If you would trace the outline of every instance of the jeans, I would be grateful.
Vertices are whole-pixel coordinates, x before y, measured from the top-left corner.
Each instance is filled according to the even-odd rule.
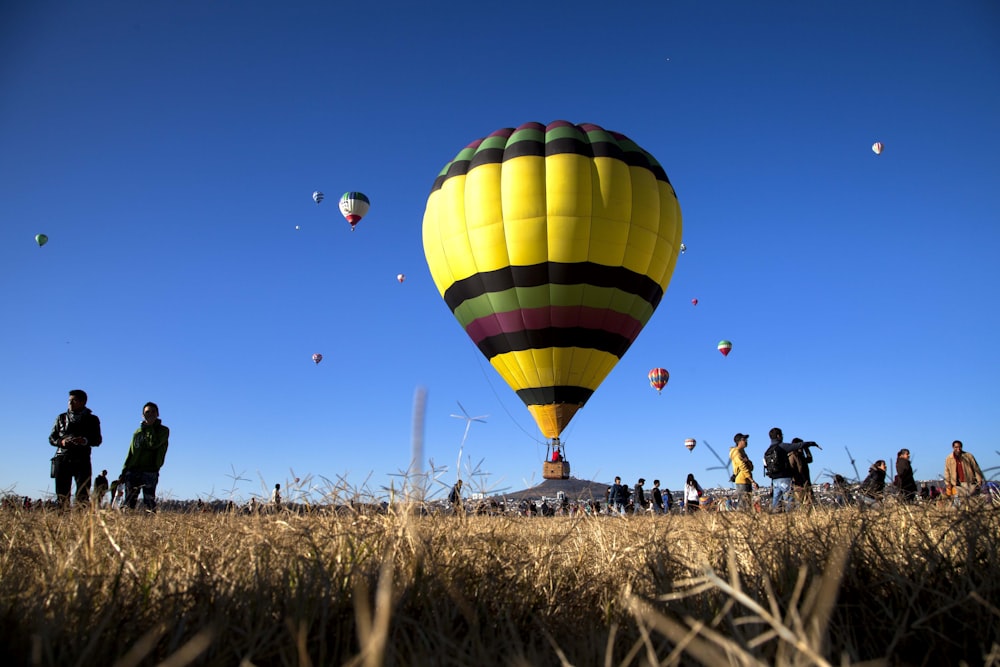
[[[156,488],[158,481],[158,472],[127,471],[124,475],[125,489],[125,506],[131,509],[136,509],[140,489],[142,490],[144,507],[151,511],[155,511],[156,505]]]
[[[783,510],[791,509],[793,501],[792,488],[792,479],[790,478],[778,478],[772,480],[773,497],[772,498],[772,510],[778,509],[779,504],[783,504]]]

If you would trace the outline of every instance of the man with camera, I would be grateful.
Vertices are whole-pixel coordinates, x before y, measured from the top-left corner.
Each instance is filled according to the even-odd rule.
[[[88,397],[84,390],[74,389],[69,392],[68,410],[58,416],[49,437],[49,441],[52,446],[57,447],[57,451],[51,462],[51,476],[55,481],[55,490],[60,507],[64,509],[70,507],[70,493],[75,479],[77,507],[81,507],[89,503],[89,492],[92,474],[91,459],[91,448],[98,446],[102,443],[100,420],[86,405]]]

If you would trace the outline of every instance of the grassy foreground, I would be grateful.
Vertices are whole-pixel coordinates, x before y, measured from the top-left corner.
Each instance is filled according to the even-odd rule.
[[[726,513],[657,517],[460,517],[383,514],[266,515],[0,511],[0,659],[16,665],[534,665],[813,664],[1000,665],[1000,511],[899,507],[863,512],[851,508],[782,515]]]

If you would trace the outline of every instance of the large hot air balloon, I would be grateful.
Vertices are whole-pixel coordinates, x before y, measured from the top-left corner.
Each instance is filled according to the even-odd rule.
[[[451,311],[494,368],[517,393],[546,437],[555,440],[631,345],[663,297],[676,264],[682,230],[681,211],[673,188],[659,162],[628,138],[593,125],[556,121],[547,125],[536,123],[501,129],[468,145],[438,173],[429,196],[423,220],[423,246],[432,278]]]
[[[882,152],[884,147],[882,142],[875,142],[872,146],[872,150],[876,155],[880,155]]]
[[[317,205],[321,203],[322,202],[324,198],[324,194],[322,192],[318,191],[314,191],[312,197]]]
[[[718,343],[717,349],[725,356],[729,356],[728,355],[732,348],[732,343],[727,340],[723,340]]]
[[[651,386],[656,389],[659,394],[664,386],[669,382],[669,372],[663,368],[654,368],[648,372],[648,378]]]
[[[367,196],[360,192],[345,192],[341,198],[339,205],[340,210],[351,226],[351,230],[354,231],[356,224],[368,213],[370,206],[370,202]]]
[[[693,451],[693,450],[696,446],[697,443],[695,439],[690,438],[685,440],[685,446],[688,450],[689,451]]]
[[[48,241],[47,235],[43,234],[38,234],[34,237],[36,242],[39,247],[44,246]]]
[[[324,356],[320,353],[314,353],[312,356],[312,360],[313,360],[315,364],[319,364],[322,360]]]

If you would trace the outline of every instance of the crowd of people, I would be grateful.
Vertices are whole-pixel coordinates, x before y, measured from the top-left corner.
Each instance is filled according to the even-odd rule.
[[[729,455],[732,471],[730,482],[734,484],[734,495],[720,500],[726,509],[785,512],[817,503],[810,467],[814,460],[812,449],[821,449],[817,443],[796,438],[786,443],[780,427],[769,430],[769,444],[763,456],[764,474],[769,479],[770,497],[762,497],[761,484],[754,477],[755,466],[747,452],[750,435],[737,432]],[[868,507],[880,505],[886,499],[888,486],[893,486],[900,502],[911,503],[945,498],[960,506],[965,498],[980,492],[986,480],[973,454],[964,451],[962,441],[955,440],[944,466],[944,491],[938,490],[935,485],[918,487],[913,472],[910,449],[900,449],[897,454],[894,480],[887,483],[887,462],[881,459],[874,462],[864,480],[854,489],[842,475],[834,474],[832,483],[822,485],[827,494],[838,505],[856,504]],[[543,507],[528,514],[572,514],[577,512],[611,514],[667,513],[673,510],[689,513],[704,510],[709,499],[694,474],[688,474],[678,498],[657,479],[653,481],[653,488],[647,492],[645,478],[640,478],[631,489],[618,475],[606,490],[603,507],[596,499],[581,505],[562,499],[550,506],[543,498]],[[449,502],[454,506],[462,487],[450,493]]]
[[[103,443],[100,420],[87,406],[88,395],[81,389],[70,390],[67,411],[58,415],[48,440],[56,450],[49,469],[54,480],[57,507],[70,508],[74,482],[76,506],[90,506],[92,485],[95,505],[103,507],[105,495],[109,495],[108,506],[137,509],[140,491],[146,511],[156,511],[156,490],[168,447],[169,428],[160,421],[158,405],[149,401],[142,407],[142,420],[133,435],[119,476],[109,482],[107,469],[92,479],[91,450]],[[796,438],[786,443],[781,428],[769,430],[769,444],[763,455],[764,473],[770,480],[769,510],[777,513],[815,504],[815,494],[810,472],[814,449],[822,449],[817,443]],[[981,489],[986,480],[974,456],[964,450],[962,441],[955,440],[944,466],[944,490],[916,486],[909,449],[899,449],[895,463],[896,477],[891,483],[903,503],[911,503],[943,496],[958,505]],[[596,498],[580,510],[613,514],[643,513],[664,514],[676,508],[687,513],[700,510],[705,502],[705,491],[692,473],[688,475],[678,498],[656,478],[647,494],[643,477],[630,489],[617,475],[606,491],[603,509]],[[743,510],[764,509],[759,492],[761,485],[754,477],[755,467],[748,453],[749,434],[737,433],[729,453],[734,491],[731,508]],[[878,505],[886,499],[887,462],[881,458],[874,463],[854,494],[843,476],[835,473],[832,484],[826,484],[838,504]],[[460,479],[449,492],[448,503],[455,511],[463,509],[462,484]],[[275,484],[269,504],[276,509],[282,506],[281,484]],[[570,502],[563,495],[552,512],[569,511]],[[24,508],[32,508],[31,500],[24,497]]]

